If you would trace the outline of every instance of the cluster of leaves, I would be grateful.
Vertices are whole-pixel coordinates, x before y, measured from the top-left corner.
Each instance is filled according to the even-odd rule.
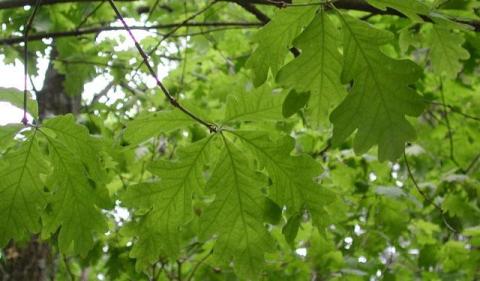
[[[169,279],[224,280],[235,278],[250,280],[370,280],[377,277],[387,280],[473,280],[479,279],[480,215],[479,123],[480,109],[478,69],[476,65],[480,57],[480,36],[465,22],[477,19],[478,1],[369,0],[364,5],[395,13],[391,16],[336,9],[336,4],[299,1],[280,7],[262,7],[271,20],[257,32],[230,29],[208,34],[202,27],[181,27],[187,33],[195,28],[200,36],[168,39],[159,51],[182,58],[165,79],[165,84],[184,107],[217,128],[212,132],[164,100],[160,88],[148,88],[146,67],[139,68],[139,79],[133,79],[130,58],[140,58],[134,48],[109,55],[121,40],[108,39],[95,43],[92,37],[55,39],[57,70],[66,74],[65,89],[71,95],[82,93],[85,82],[99,75],[111,77],[113,84],[124,89],[125,98],[112,102],[96,102],[85,107],[82,124],[77,124],[73,115],[58,116],[27,127],[15,124],[0,127],[0,246],[5,246],[9,240],[26,241],[36,233],[80,267],[92,267],[91,275],[103,273],[113,280]],[[48,7],[39,13],[36,32],[78,28],[84,13],[80,4]],[[254,18],[232,3],[220,2],[200,16],[204,21]],[[153,11],[150,17],[160,21],[194,14],[210,3],[183,4],[171,0],[173,15]],[[0,14],[11,23],[1,32],[10,35],[21,27],[15,17],[27,18],[27,14],[10,11]],[[0,99],[22,107],[22,93],[12,89],[2,89]],[[105,4],[85,23],[114,16]],[[48,54],[48,41],[30,44],[30,52]],[[6,63],[20,56],[15,47],[3,48]],[[155,37],[147,37],[139,44],[148,51],[157,44]],[[35,100],[30,100],[27,109],[34,118],[38,116]],[[128,4],[123,12],[128,16],[137,14],[134,5]],[[157,66],[163,61],[154,54],[152,62]],[[128,209],[128,218],[118,215]]]

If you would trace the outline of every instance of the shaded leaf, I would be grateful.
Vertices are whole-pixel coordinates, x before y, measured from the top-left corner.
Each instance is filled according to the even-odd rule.
[[[144,113],[133,120],[127,123],[127,127],[125,131],[124,137],[130,144],[135,145],[147,140],[150,138],[178,129],[183,128],[194,123],[194,121],[187,115],[177,110],[170,111],[165,111]]]
[[[236,270],[240,276],[256,280],[261,271],[264,260],[264,252],[271,250],[273,246],[273,242],[262,221],[265,206],[264,202],[265,198],[260,189],[266,185],[266,180],[253,170],[243,152],[237,148],[235,144],[224,138],[224,148],[213,171],[211,176],[207,183],[207,192],[215,196],[215,200],[206,208],[201,218],[201,236],[206,237],[213,235],[218,235],[214,250],[214,254],[219,260],[226,261],[233,259]]]
[[[273,93],[272,89],[269,86],[265,85],[251,92],[229,95],[227,101],[224,122],[239,121],[276,121],[282,118],[282,105],[286,95],[282,93]]]
[[[159,183],[144,183],[131,186],[122,197],[123,201],[128,207],[145,209],[150,210],[141,220],[136,228],[139,239],[135,244],[132,250],[132,257],[138,258],[138,266],[143,268],[147,265],[158,260],[158,256],[163,255],[174,257],[180,253],[180,247],[181,227],[192,218],[192,195],[195,190],[204,186],[203,166],[212,141],[213,135],[184,148],[179,152],[179,161],[159,160],[150,165],[149,170],[160,178]]]
[[[310,95],[310,93],[298,93],[294,90],[291,90],[285,99],[285,100],[282,107],[282,113],[285,118],[287,118],[293,115],[301,110],[307,103],[309,99]]]
[[[469,52],[461,46],[465,41],[464,36],[460,33],[454,33],[447,27],[440,24],[434,24],[429,33],[427,39],[430,46],[430,58],[434,72],[439,75],[445,74],[449,78],[455,79],[463,67],[462,60],[467,60],[470,56]]]
[[[299,92],[311,92],[308,110],[312,115],[314,123],[318,123],[326,119],[330,108],[338,103],[346,94],[346,90],[340,81],[340,77],[342,68],[342,58],[338,50],[339,46],[338,37],[338,30],[323,10],[322,10],[300,36],[296,39],[294,44],[302,51],[301,55],[290,62],[280,70],[277,77],[277,81],[281,84],[295,89]]]
[[[0,166],[0,214],[0,245],[3,246],[11,239],[21,240],[28,237],[28,234],[35,233],[40,231],[40,219],[41,213],[46,204],[46,194],[44,191],[44,184],[42,180],[42,175],[48,174],[47,164],[40,151],[34,134],[25,141],[20,144],[19,148],[10,151],[0,159],[4,165]]]
[[[296,6],[279,10],[269,23],[264,26],[255,36],[254,41],[259,44],[247,62],[247,66],[253,70],[253,84],[258,87],[266,81],[270,69],[274,76],[282,64],[294,39],[299,35],[303,27],[307,25],[313,19],[316,7],[306,6],[300,7]]]
[[[269,132],[236,131],[232,133],[243,141],[248,149],[251,149],[265,167],[272,181],[272,185],[269,190],[269,195],[275,202],[281,206],[286,206],[289,213],[299,213],[305,208],[310,211],[317,226],[325,226],[326,222],[331,220],[334,221],[342,215],[340,211],[332,209],[335,204],[339,207],[343,206],[338,200],[333,192],[320,186],[314,182],[314,178],[320,175],[321,171],[321,167],[317,162],[307,155],[295,156],[291,156],[290,154],[294,147],[294,140],[290,137],[283,137],[277,140],[271,140]]]
[[[332,112],[330,118],[334,125],[333,144],[338,145],[357,129],[357,133],[354,140],[354,150],[359,154],[364,153],[374,145],[378,145],[378,156],[380,160],[396,160],[404,150],[405,142],[412,140],[416,137],[415,130],[405,117],[406,115],[417,116],[422,112],[424,106],[420,96],[409,86],[415,83],[419,78],[421,71],[416,64],[408,60],[396,60],[387,56],[380,51],[379,47],[387,43],[392,39],[392,35],[386,31],[375,29],[366,23],[347,15],[340,16],[344,27],[344,51],[345,65],[342,75],[343,82],[353,81],[353,86],[351,91],[341,104]]]

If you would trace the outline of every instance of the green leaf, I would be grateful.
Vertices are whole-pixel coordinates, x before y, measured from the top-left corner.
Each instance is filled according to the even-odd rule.
[[[94,146],[94,140],[89,136],[85,127],[75,124],[73,116],[67,115],[48,120],[41,131],[46,138],[49,146],[49,152],[54,169],[49,181],[52,193],[49,210],[45,217],[44,236],[55,231],[60,228],[58,239],[59,248],[63,252],[74,252],[85,256],[93,245],[93,233],[104,233],[107,229],[106,219],[97,205],[103,201],[103,197],[106,191],[101,181],[103,177],[103,169],[97,158],[100,150]],[[97,172],[92,169],[100,167]],[[91,155],[88,153],[96,153]]]
[[[4,88],[0,87],[0,102],[7,102],[23,110],[24,99],[24,95],[23,91],[21,91],[15,88]],[[34,118],[38,118],[38,106],[37,101],[32,99],[32,96],[30,92],[28,92],[27,97],[27,112],[31,114]]]
[[[135,145],[147,140],[158,135],[172,131],[176,129],[183,128],[194,123],[194,121],[189,116],[178,110],[174,110],[172,111],[148,112],[137,117],[133,120],[127,123],[127,127],[125,131],[124,137],[130,144]]]
[[[0,148],[4,148],[11,144],[14,140],[15,135],[24,127],[22,124],[9,124],[4,126],[0,126]]]
[[[282,219],[282,208],[279,206],[269,198],[266,198],[265,203],[265,213],[264,215],[265,221],[269,223],[269,224],[276,225],[280,223]]]
[[[307,155],[291,156],[290,153],[294,147],[294,140],[290,137],[283,137],[278,140],[272,140],[269,132],[238,131],[234,132],[228,131],[238,137],[246,144],[246,148],[251,149],[265,167],[272,181],[272,185],[269,190],[269,195],[275,202],[281,206],[286,206],[289,213],[301,213],[304,208],[310,211],[317,226],[325,226],[326,222],[331,219],[334,220],[342,214],[332,209],[333,204],[341,204],[334,193],[327,189],[320,186],[314,182],[314,178],[319,176],[321,172],[321,167],[316,161]],[[324,216],[330,216],[328,219]]]
[[[55,69],[60,73],[65,74],[65,78],[63,81],[63,87],[69,96],[77,96],[82,94],[84,90],[84,85],[95,77],[96,72],[95,63],[101,64],[109,61],[101,56],[96,56],[99,50],[95,48],[95,44],[88,42],[82,42],[77,39],[72,40],[67,38],[59,38],[56,41],[56,48],[58,60],[54,60]],[[88,61],[93,63],[68,63],[71,61],[75,62],[84,61]],[[58,16],[63,19],[66,14],[62,17],[62,13],[58,13]],[[75,75],[67,75],[73,73]]]
[[[293,90],[289,92],[289,93],[285,99],[285,100],[282,107],[282,111],[283,117],[288,118],[290,117],[301,110],[307,103],[310,97],[310,93],[298,93],[294,90]]]
[[[302,218],[302,214],[295,214],[290,217],[285,225],[282,229],[282,233],[284,234],[285,239],[289,245],[293,246],[296,237],[301,224]]]
[[[227,101],[224,122],[241,121],[276,121],[282,119],[282,105],[285,98],[285,93],[273,93],[272,89],[267,85],[265,85],[251,92],[229,95]]]
[[[469,252],[466,248],[464,243],[460,241],[455,241],[451,240],[451,241],[446,242],[440,250],[443,268],[446,272],[450,272],[455,271],[464,266],[468,264],[470,260],[469,256]]]
[[[42,176],[48,173],[47,165],[39,149],[34,133],[16,149],[10,151],[0,159],[1,163],[5,165],[0,166],[0,246],[4,246],[11,239],[20,240],[28,237],[28,234],[40,232],[40,216],[46,204],[46,195],[44,191],[44,184],[42,180]]]
[[[430,58],[434,72],[439,75],[446,75],[447,78],[455,79],[463,67],[462,60],[466,60],[470,58],[470,55],[468,51],[461,46],[465,41],[464,36],[460,33],[454,33],[447,27],[440,24],[434,24],[427,36],[427,40],[430,47]]]
[[[316,124],[326,119],[330,108],[338,103],[346,94],[346,90],[340,81],[340,77],[342,68],[342,58],[339,52],[338,30],[323,10],[322,10],[305,30],[295,41],[294,45],[301,49],[301,55],[290,62],[279,71],[277,78],[278,83],[288,87],[292,87],[299,92],[310,92],[309,113],[310,111]]]
[[[386,11],[388,7],[396,10],[402,13],[413,20],[421,22],[424,20],[418,15],[427,15],[431,12],[429,6],[424,3],[417,0],[404,0],[400,1],[396,0],[368,0],[368,3],[375,7],[384,11]]]
[[[415,235],[417,242],[421,245],[434,244],[438,241],[435,237],[436,234],[440,232],[440,227],[437,225],[427,221],[421,220],[415,220],[413,223]]]
[[[266,180],[253,170],[244,154],[234,143],[222,136],[224,141],[224,148],[220,155],[206,187],[208,194],[215,195],[215,199],[205,210],[201,218],[200,231],[203,237],[218,235],[214,250],[215,256],[220,260],[227,262],[233,258],[235,268],[240,276],[256,280],[261,271],[264,260],[264,252],[272,250],[273,244],[272,240],[262,220],[265,209],[265,197],[260,190],[267,185]]]
[[[72,114],[60,116],[47,120],[42,127],[50,130],[55,134],[55,138],[70,149],[83,163],[90,177],[99,184],[105,181],[106,174],[105,171],[104,164],[101,158],[102,151],[100,139],[90,136],[87,128],[76,123],[75,118]]]
[[[127,207],[147,209],[149,212],[141,220],[138,226],[138,235],[139,239],[135,244],[132,250],[132,256],[138,259],[139,266],[143,268],[147,265],[158,260],[158,256],[163,255],[174,257],[180,253],[180,247],[181,227],[192,218],[192,196],[193,192],[204,185],[203,167],[210,149],[213,137],[209,137],[197,142],[178,151],[180,161],[160,160],[155,162],[148,168],[152,173],[160,178],[160,183],[142,183],[128,188],[122,199]]]
[[[266,81],[270,69],[274,76],[283,63],[293,40],[300,34],[302,30],[313,18],[317,8],[310,6],[296,6],[279,10],[269,23],[264,26],[255,36],[254,41],[259,44],[247,62],[247,66],[253,70],[253,84],[258,87]]]
[[[420,115],[424,106],[420,96],[409,85],[416,83],[422,70],[410,60],[396,60],[387,56],[380,51],[379,47],[389,42],[393,35],[386,31],[375,29],[366,23],[347,15],[340,15],[344,28],[344,67],[342,75],[343,82],[353,81],[353,86],[351,91],[341,104],[332,112],[330,118],[334,125],[333,144],[338,145],[356,130],[358,131],[354,140],[354,150],[359,154],[364,153],[374,145],[378,145],[378,153],[380,161],[397,159],[404,150],[405,142],[413,140],[416,136],[415,130],[410,123],[406,120],[405,115],[416,116]]]

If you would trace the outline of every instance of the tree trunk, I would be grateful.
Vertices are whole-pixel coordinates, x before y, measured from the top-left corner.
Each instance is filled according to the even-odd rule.
[[[4,256],[5,264],[0,272],[0,280],[5,281],[39,281],[54,280],[56,259],[52,254],[49,244],[39,240],[37,236],[33,236],[30,241],[25,245],[19,245],[12,241],[4,251]],[[64,87],[65,76],[57,72],[53,65],[53,61],[51,61],[48,67],[45,75],[43,88],[37,94],[37,98],[39,105],[39,116],[41,120],[49,116],[64,114],[69,113],[78,114],[81,107],[81,96],[71,97],[66,94]],[[55,48],[53,48],[50,57],[55,58],[58,54]]]
[[[4,274],[2,271],[2,280],[23,281],[32,280],[49,280],[51,276],[54,276],[54,260],[51,254],[49,245],[41,241],[35,236],[25,245],[21,246],[12,241],[6,249],[4,253],[6,262],[4,269]]]
[[[68,96],[64,88],[65,75],[58,73],[54,67],[53,62],[51,61],[46,72],[43,88],[37,94],[37,98],[39,105],[39,115],[41,120],[49,116],[65,114],[70,113],[77,114],[80,112],[81,104],[81,96]],[[54,47],[50,56],[51,58],[55,58],[59,55]]]

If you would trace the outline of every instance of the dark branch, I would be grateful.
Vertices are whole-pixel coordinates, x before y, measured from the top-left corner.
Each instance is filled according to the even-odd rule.
[[[376,8],[370,5],[364,0],[338,0],[334,2],[336,8],[341,9],[362,11],[371,13],[375,15],[395,15],[403,17],[404,15],[393,9],[388,9],[384,11]],[[239,4],[241,2],[251,6],[247,8],[243,6],[246,10],[248,9],[253,14],[254,9],[260,12],[256,17],[263,22],[267,19],[259,14],[263,13],[254,6],[255,4],[264,5],[271,5],[279,7],[285,7],[292,2],[288,0],[218,0],[225,2],[233,2]],[[35,4],[35,0],[4,0],[0,2],[0,9],[16,8],[20,8],[28,5],[32,6]],[[41,5],[49,5],[67,3],[84,3],[99,2],[103,0],[44,0]],[[476,20],[471,20],[455,19],[455,22],[471,26],[476,31],[480,31],[480,21]],[[139,2],[139,0],[115,0],[118,2],[130,3]],[[430,22],[433,20],[428,16],[421,16],[425,21]]]
[[[249,22],[192,22],[190,23],[181,23],[161,24],[149,26],[131,26],[130,30],[149,30],[164,29],[175,28],[179,26],[208,27],[250,27],[261,26],[261,23]],[[66,31],[39,33],[29,35],[28,41],[36,41],[48,38],[55,38],[86,35],[89,34],[97,34],[106,31],[126,30],[123,26],[104,26],[102,27],[97,27]],[[0,39],[0,45],[11,45],[20,43],[25,41],[24,36],[13,37]]]
[[[20,8],[28,5],[30,6],[34,6],[36,1],[34,0],[2,0],[4,1],[0,1],[0,9]],[[42,6],[47,5],[59,4],[72,3],[83,3],[100,2],[104,0],[43,0],[41,4]],[[137,0],[115,0],[118,2],[135,2],[139,0]]]
[[[270,20],[270,18],[265,14],[257,8],[251,3],[254,1],[244,0],[234,0],[232,1],[236,3],[240,6],[247,11],[252,14],[260,21],[264,24],[268,23]]]
[[[406,17],[403,14],[393,9],[380,10],[368,4],[368,2],[364,0],[338,0],[333,2],[337,9],[352,10],[361,11],[370,13],[374,15],[394,15],[402,17]],[[228,0],[219,0],[226,2],[236,2],[234,3],[244,2],[250,5],[256,4],[263,5],[271,5],[276,6],[280,8],[284,7],[288,7],[291,2],[290,0]],[[480,32],[480,20],[475,20],[453,19],[454,21],[458,23],[467,25],[473,28],[475,31]],[[432,18],[424,14],[421,18],[427,22],[433,22]]]

